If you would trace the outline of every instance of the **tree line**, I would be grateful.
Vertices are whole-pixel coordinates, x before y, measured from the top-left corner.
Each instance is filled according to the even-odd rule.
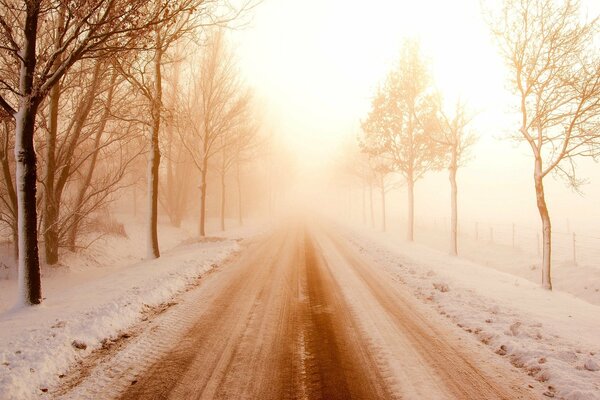
[[[503,0],[498,10],[487,10],[487,20],[507,67],[508,75],[507,83],[513,95],[513,110],[519,121],[515,124],[512,139],[528,144],[532,157],[532,183],[542,228],[542,287],[552,290],[551,265],[552,234],[550,214],[544,189],[544,178],[551,174],[565,178],[569,186],[578,191],[583,181],[576,174],[576,161],[584,157],[596,159],[600,154],[600,55],[597,48],[600,19],[585,17],[579,0]],[[373,96],[370,111],[361,124],[362,130],[358,140],[361,152],[353,152],[350,171],[369,189],[372,216],[372,191],[374,185],[381,190],[382,226],[385,231],[385,196],[390,187],[392,176],[401,176],[401,183],[407,187],[407,240],[412,241],[414,237],[414,186],[427,172],[448,168],[451,198],[450,211],[451,220],[450,239],[451,254],[458,255],[458,195],[457,172],[469,158],[469,151],[478,138],[469,125],[475,116],[467,104],[459,99],[449,105],[436,86],[418,40],[409,39],[404,42],[399,59]]]
[[[205,236],[206,179],[209,168],[221,175],[221,227],[225,227],[225,178],[235,170],[240,202],[242,170],[250,162],[260,140],[257,107],[252,91],[241,78],[225,33],[226,27],[240,21],[256,4],[250,1],[233,4],[225,0],[108,0],[82,1],[41,0],[0,0],[0,169],[3,178],[0,182],[0,223],[10,229],[18,261],[20,300],[26,304],[39,304],[42,299],[39,248],[41,242],[45,264],[52,265],[59,263],[60,248],[77,249],[84,233],[89,231],[94,215],[115,199],[115,193],[133,184],[144,169],[139,167],[145,156],[147,162],[147,190],[149,201],[148,258],[160,257],[157,223],[160,203],[174,225],[180,225],[193,195],[189,165],[196,165],[202,180],[197,184],[202,188],[199,233]]]

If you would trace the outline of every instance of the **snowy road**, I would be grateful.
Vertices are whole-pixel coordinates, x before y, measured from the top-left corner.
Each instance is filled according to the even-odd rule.
[[[70,387],[55,392],[64,398],[185,399],[526,399],[537,398],[513,368],[494,361],[494,356],[458,334],[446,321],[431,313],[340,237],[327,228],[294,224],[252,244],[233,262],[214,272],[170,310],[156,318],[152,326],[89,369]]]

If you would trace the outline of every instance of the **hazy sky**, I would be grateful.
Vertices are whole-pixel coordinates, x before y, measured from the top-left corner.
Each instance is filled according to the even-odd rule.
[[[264,101],[274,131],[281,134],[308,170],[319,169],[331,162],[345,137],[358,135],[359,122],[368,112],[371,95],[397,58],[402,39],[408,35],[420,37],[426,54],[430,57],[435,81],[448,98],[459,96],[467,100],[478,116],[473,125],[480,137],[472,162],[460,172],[461,210],[467,210],[473,218],[496,220],[508,218],[537,220],[531,180],[532,171],[531,160],[527,148],[518,148],[510,140],[502,140],[516,125],[510,114],[510,96],[506,91],[506,72],[481,14],[479,0],[447,1],[424,0],[411,2],[382,0],[366,2],[335,0],[265,0],[256,10],[255,16],[250,26],[234,35],[241,67],[248,81]],[[583,187],[584,197],[573,193],[561,182],[548,182],[551,212],[560,220],[600,220],[600,165],[586,162],[579,175],[589,178],[591,183]],[[443,216],[447,205],[439,203],[448,193],[446,173],[436,173],[417,184],[417,214],[429,213]]]

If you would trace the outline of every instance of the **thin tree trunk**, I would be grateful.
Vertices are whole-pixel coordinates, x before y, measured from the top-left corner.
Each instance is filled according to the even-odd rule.
[[[542,271],[542,287],[549,290],[552,290],[551,272],[551,222],[547,205],[545,200],[545,196],[543,184],[542,169],[542,163],[541,158],[536,157],[535,162],[534,180],[537,206],[541,219],[542,224],[543,246]]]
[[[456,256],[458,253],[457,239],[458,227],[457,192],[457,180],[456,182],[457,168],[455,161],[456,154],[453,150],[453,160],[449,169],[449,178],[451,186],[451,224],[450,235],[451,247],[450,251],[452,255]]]
[[[50,91],[49,106],[49,124],[48,135],[46,139],[46,172],[44,181],[44,225],[43,229],[45,260],[47,265],[55,265],[58,261],[59,235],[58,230],[59,204],[60,198],[55,198],[56,157],[56,148],[58,133],[58,120],[59,106],[61,94],[61,84],[59,80]],[[58,23],[56,29],[57,37],[60,37],[59,33],[64,23],[64,15],[65,11],[64,7],[60,7]],[[58,40],[54,47],[57,49],[61,47],[62,43]],[[60,63],[62,59],[58,58],[56,62]]]
[[[223,232],[225,229],[225,214],[226,198],[225,200],[226,192],[225,178],[223,174],[221,177],[221,194],[220,215],[220,227]]]
[[[243,215],[242,194],[241,182],[240,169],[239,162],[237,162],[236,165],[236,177],[238,200],[238,221],[240,226],[244,225],[243,224]]]
[[[407,241],[414,241],[414,181],[413,176],[410,170],[407,177],[407,186],[408,206],[408,210],[407,233]]]
[[[18,203],[16,190],[10,168],[10,164],[8,156],[9,148],[9,141],[10,127],[8,121],[5,121],[3,125],[4,133],[3,141],[0,153],[0,163],[7,193],[8,199],[8,206],[11,216],[11,228],[13,236],[14,255],[16,260],[18,260],[18,239],[17,216]]]
[[[225,178],[226,178],[224,165],[223,164],[223,169],[221,175],[220,174],[221,186],[221,191],[220,214],[220,225],[221,231],[225,231],[225,215],[226,197],[225,199],[226,193],[226,185]]]
[[[149,241],[148,258],[160,258],[157,227],[158,223],[158,201],[160,154],[159,141],[162,101],[162,77],[161,73],[162,55],[163,55],[161,38],[159,32],[157,32],[156,41],[157,46],[154,69],[155,77],[155,92],[152,101],[152,125],[151,154],[149,162],[149,211],[150,215],[149,228]]]
[[[58,206],[55,197],[56,156],[56,144],[58,133],[58,111],[61,91],[59,82],[51,90],[49,101],[49,125],[48,134],[46,138],[46,172],[44,181],[44,216],[43,220],[44,224],[43,231],[44,242],[45,260],[48,265],[55,265],[58,261],[58,249],[59,245],[58,240]]]
[[[19,109],[15,116],[16,124],[15,158],[16,162],[16,182],[18,205],[19,258],[18,267],[19,273],[18,284],[21,301],[26,304],[40,304],[42,299],[37,230],[36,190],[37,178],[36,156],[34,148],[34,135],[36,115],[39,103],[37,99],[33,97],[33,81],[36,64],[36,37],[40,6],[38,2],[26,2],[27,12],[23,34],[24,38],[24,48],[21,54],[20,77],[19,86],[20,90]]]
[[[381,198],[382,218],[382,231],[386,233],[386,197],[385,184],[383,176],[382,175],[381,182]]]
[[[201,206],[200,213],[199,232],[199,236],[204,237],[206,236],[205,231],[206,206],[206,198],[207,186],[206,177],[207,173],[206,168],[206,161],[205,161],[201,175],[201,187],[200,185],[201,193]]]
[[[91,158],[89,166],[82,184],[80,187],[78,192],[74,210],[75,210],[74,220],[70,230],[67,242],[71,251],[75,251],[76,242],[79,230],[79,225],[84,216],[81,212],[85,201],[85,196],[92,180],[95,169],[100,148],[100,143],[110,114],[114,92],[114,87],[116,82],[117,74],[116,70],[114,70],[110,80],[106,103],[106,107],[101,118],[98,128],[96,130],[96,136],[94,140],[94,151]]]

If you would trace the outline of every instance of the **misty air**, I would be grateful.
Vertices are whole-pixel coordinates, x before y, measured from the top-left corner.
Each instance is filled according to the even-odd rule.
[[[358,2],[337,0],[0,0],[0,400],[67,399],[388,400],[502,400],[525,399],[600,400],[600,3],[595,0],[431,0]]]

